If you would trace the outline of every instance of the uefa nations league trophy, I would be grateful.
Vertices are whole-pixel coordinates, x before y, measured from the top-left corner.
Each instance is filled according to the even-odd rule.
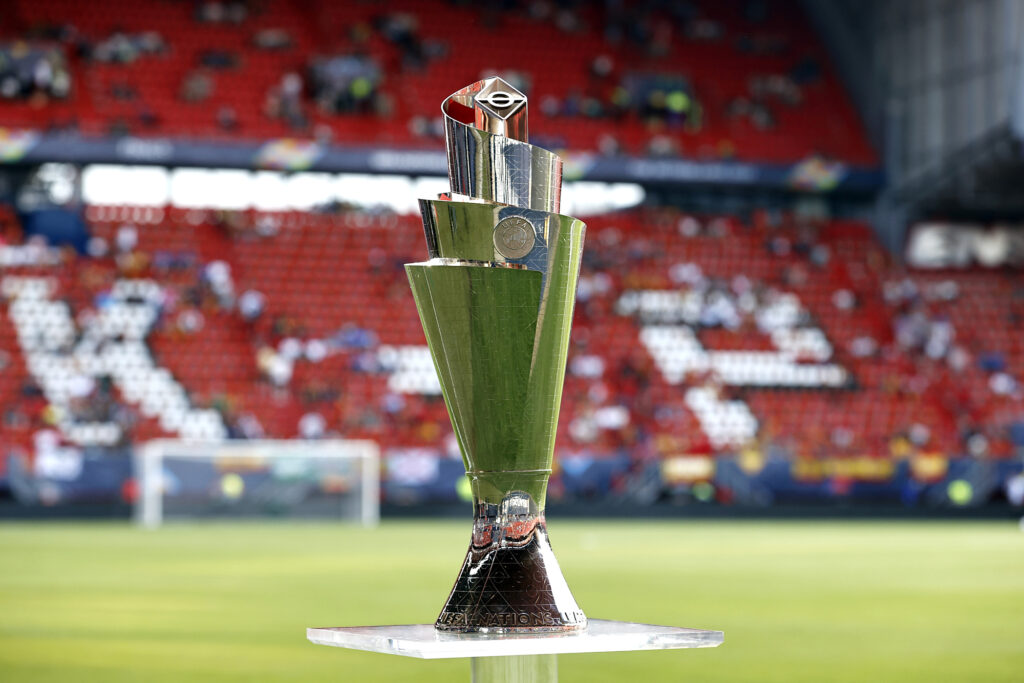
[[[559,214],[562,162],[556,154],[527,143],[527,97],[500,78],[488,78],[457,91],[443,102],[451,195],[420,202],[430,260],[405,266],[472,489],[475,513],[470,547],[455,585],[434,627],[440,631],[497,633],[570,631],[586,628],[587,621],[568,588],[548,540],[544,512],[547,483],[550,476],[585,225],[575,218]]]
[[[543,508],[551,467],[585,227],[581,221],[558,213],[562,164],[556,155],[527,143],[526,97],[498,77],[468,86],[443,101],[451,192],[436,200],[420,200],[430,260],[405,266],[473,492],[475,513],[470,547],[449,598],[435,624],[308,628],[307,639],[318,644],[427,659],[470,658],[473,683],[557,683],[557,654],[714,647],[723,642],[722,632],[586,618],[566,585],[548,540]]]

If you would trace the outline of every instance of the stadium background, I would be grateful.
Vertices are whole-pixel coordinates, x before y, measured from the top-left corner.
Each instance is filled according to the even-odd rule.
[[[704,680],[1011,679],[1020,668],[1021,537],[1012,524],[1024,499],[1024,203],[1020,141],[1024,135],[1024,9],[1019,2],[501,2],[253,2],[11,0],[0,24],[0,493],[0,668],[15,679],[303,679],[348,671],[354,679],[457,676],[441,664],[418,669],[368,656],[310,652],[300,640],[306,624],[431,621],[454,571],[470,515],[459,488],[463,472],[401,265],[426,254],[414,199],[447,189],[438,105],[454,88],[500,74],[531,98],[531,139],[566,159],[565,211],[587,221],[588,233],[550,493],[558,554],[585,610],[594,615],[726,629],[727,645],[714,654],[568,658],[562,677],[691,676]],[[376,530],[304,525],[179,525],[149,536],[120,522],[16,523],[11,519],[127,515],[135,496],[132,449],[154,438],[337,438],[371,439],[381,445],[384,525]],[[698,516],[913,516],[918,522],[694,522]],[[635,518],[630,523],[569,520],[597,515]],[[423,567],[414,577],[403,571],[403,550]],[[458,521],[414,520],[453,511]],[[995,520],[945,523],[932,516]]]

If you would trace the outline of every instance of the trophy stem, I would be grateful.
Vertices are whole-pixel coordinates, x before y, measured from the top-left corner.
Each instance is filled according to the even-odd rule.
[[[586,617],[577,605],[563,576],[550,544],[543,512],[543,496],[539,500],[526,491],[505,489],[506,493],[497,504],[477,495],[471,544],[457,580],[435,626],[443,631],[491,633],[512,632],[556,632],[577,630],[586,627]],[[518,479],[522,488],[545,489],[549,472],[526,472],[470,473],[475,492],[495,490],[493,480],[504,482],[510,477]]]

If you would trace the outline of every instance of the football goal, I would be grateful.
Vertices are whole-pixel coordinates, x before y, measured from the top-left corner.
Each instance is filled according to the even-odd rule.
[[[358,521],[365,525],[375,525],[379,518],[379,448],[375,442],[362,440],[269,440],[204,442],[161,439],[139,445],[133,453],[136,487],[135,520],[146,527],[158,527],[167,520],[217,518],[332,518]]]

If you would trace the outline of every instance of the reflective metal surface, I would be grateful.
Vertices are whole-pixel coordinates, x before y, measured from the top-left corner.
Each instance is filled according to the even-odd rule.
[[[542,274],[542,283],[546,284],[548,272],[574,266],[578,272],[580,254],[572,254],[581,250],[586,225],[577,219],[564,215],[493,203],[478,203],[421,199],[420,203],[428,251],[431,258],[443,258],[492,263],[498,265],[519,265]],[[503,222],[514,217],[523,218],[534,230],[534,243],[531,250],[518,258],[509,258],[496,246],[495,233]]]
[[[446,99],[442,106],[445,122],[449,177],[453,195],[554,213],[559,212],[562,171],[562,160],[550,151],[527,144],[527,106],[525,96],[500,78],[491,78],[463,88]]]
[[[527,100],[526,96],[501,78],[489,78],[470,85],[451,95],[441,106],[446,117],[453,118],[466,125],[470,125],[479,130],[523,142],[528,142],[527,123]]]
[[[460,90],[445,101],[452,196],[466,195],[474,200],[420,200],[430,261],[405,266],[474,494],[476,515],[471,545],[456,583],[436,625],[441,630],[460,632],[516,632],[577,630],[587,624],[564,580],[548,540],[543,508],[550,474],[585,227],[581,221],[556,213],[560,192],[560,161],[555,155],[526,143],[526,102],[522,95],[499,79],[487,79]]]

